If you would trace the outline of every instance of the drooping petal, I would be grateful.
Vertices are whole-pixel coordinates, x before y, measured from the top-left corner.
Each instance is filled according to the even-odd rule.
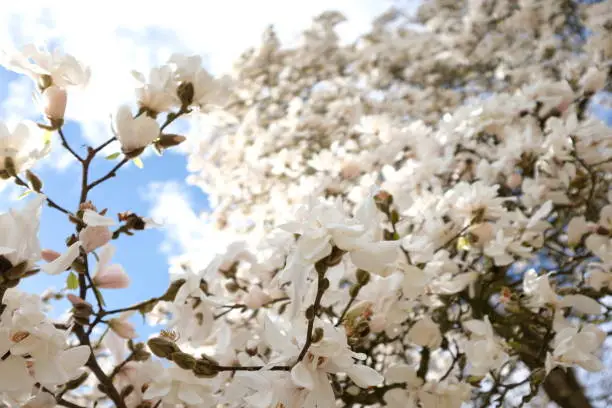
[[[61,273],[65,271],[76,259],[79,255],[79,250],[81,245],[81,241],[77,241],[68,248],[68,250],[52,262],[45,264],[41,266],[41,270],[51,275],[56,275]]]
[[[299,362],[292,368],[291,373],[291,377],[295,385],[310,390],[314,390],[314,382],[313,373],[311,373],[303,362]]]

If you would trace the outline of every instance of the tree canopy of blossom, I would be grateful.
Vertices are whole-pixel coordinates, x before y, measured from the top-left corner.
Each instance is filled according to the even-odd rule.
[[[271,26],[264,34],[261,45],[242,54],[233,72],[217,78],[205,69],[199,56],[176,55],[146,75],[135,70],[137,111],[121,105],[112,116],[112,136],[103,144],[76,151],[63,132],[65,110],[73,87],[86,85],[91,71],[72,56],[28,46],[15,55],[3,55],[0,63],[35,80],[45,123],[22,123],[12,130],[0,123],[0,177],[34,196],[24,205],[0,215],[0,400],[9,407],[179,407],[330,408],[339,406],[439,408],[544,406],[551,401],[563,408],[605,406],[611,402],[584,389],[575,372],[601,372],[612,307],[612,130],[591,111],[598,97],[612,88],[612,2],[471,0],[467,1],[424,1],[413,19],[394,8],[374,20],[370,32],[344,44],[335,30],[346,18],[333,10],[317,16],[297,47],[283,47]],[[103,291],[130,286],[130,271],[113,262],[117,237],[143,234],[157,224],[149,218],[119,209],[98,209],[88,196],[151,146],[160,154],[180,144],[188,147],[190,180],[209,195],[213,208],[211,229],[234,240],[202,268],[197,254],[189,253],[179,259],[166,292],[115,310],[104,305]],[[43,181],[31,169],[34,162],[47,159],[50,137],[57,137],[82,169],[80,197],[73,210],[45,192]],[[60,211],[75,228],[62,251],[41,248],[38,236],[42,206]],[[41,273],[66,276],[66,288],[58,293],[27,294],[17,285]],[[167,328],[142,343],[129,318],[135,313]],[[103,177],[93,178],[90,166],[110,144],[120,152],[105,158],[116,162]],[[47,315],[47,302],[65,298],[72,309],[60,322]],[[168,125],[183,119],[192,120],[198,137],[167,133]]]

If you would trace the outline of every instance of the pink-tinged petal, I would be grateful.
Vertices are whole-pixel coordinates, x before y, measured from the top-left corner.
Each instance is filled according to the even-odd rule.
[[[74,306],[81,304],[87,303],[86,301],[79,297],[73,294],[70,293],[66,295],[67,298],[71,303]]]
[[[59,120],[64,118],[67,102],[67,94],[66,90],[55,85],[52,85],[44,90],[42,96],[43,109],[46,117],[52,120]]]
[[[294,384],[298,386],[309,390],[313,390],[314,386],[314,379],[312,374],[303,362],[299,362],[292,368],[291,373],[291,377]]]
[[[118,264],[115,264],[104,267],[102,267],[94,277],[93,280],[95,285],[100,288],[111,289],[120,289],[127,288],[130,284],[130,278],[124,270],[122,266]]]
[[[110,328],[119,336],[126,339],[132,339],[137,337],[137,334],[133,325],[125,320],[119,319],[110,319],[109,324]]]
[[[104,226],[88,226],[79,232],[79,239],[82,243],[84,250],[88,253],[102,246],[107,244],[112,238],[112,233],[108,227]]]
[[[41,270],[51,275],[56,275],[61,273],[68,269],[71,265],[76,259],[79,255],[79,251],[81,244],[78,240],[77,242],[71,245],[66,252],[53,261],[49,263],[45,264],[41,266]]]
[[[41,255],[42,259],[47,262],[52,262],[61,256],[62,255],[58,252],[53,250],[48,249],[44,249],[43,251],[42,249]]]

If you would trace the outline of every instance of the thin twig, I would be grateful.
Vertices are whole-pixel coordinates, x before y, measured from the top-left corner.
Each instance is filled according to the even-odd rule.
[[[61,127],[58,130],[58,132],[62,141],[62,145],[80,162],[83,163],[85,159],[84,159],[79,155],[75,152],[69,144],[65,136]]]
[[[129,158],[125,157],[116,165],[104,176],[87,185],[87,189],[90,190],[92,189],[101,183],[111,178],[116,176],[116,171],[119,169],[129,161]]]

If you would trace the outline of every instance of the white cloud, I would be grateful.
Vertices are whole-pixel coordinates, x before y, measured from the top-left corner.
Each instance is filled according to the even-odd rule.
[[[167,182],[151,182],[142,194],[143,198],[151,204],[151,210],[149,214],[155,221],[162,223],[166,238],[162,245],[161,250],[171,256],[175,256],[179,254],[183,254],[182,258],[194,261],[194,267],[204,267],[215,253],[222,252],[229,242],[230,237],[218,232],[213,232],[209,225],[208,215],[204,213],[199,215],[194,212],[192,203],[185,186],[177,182],[171,181]]]

